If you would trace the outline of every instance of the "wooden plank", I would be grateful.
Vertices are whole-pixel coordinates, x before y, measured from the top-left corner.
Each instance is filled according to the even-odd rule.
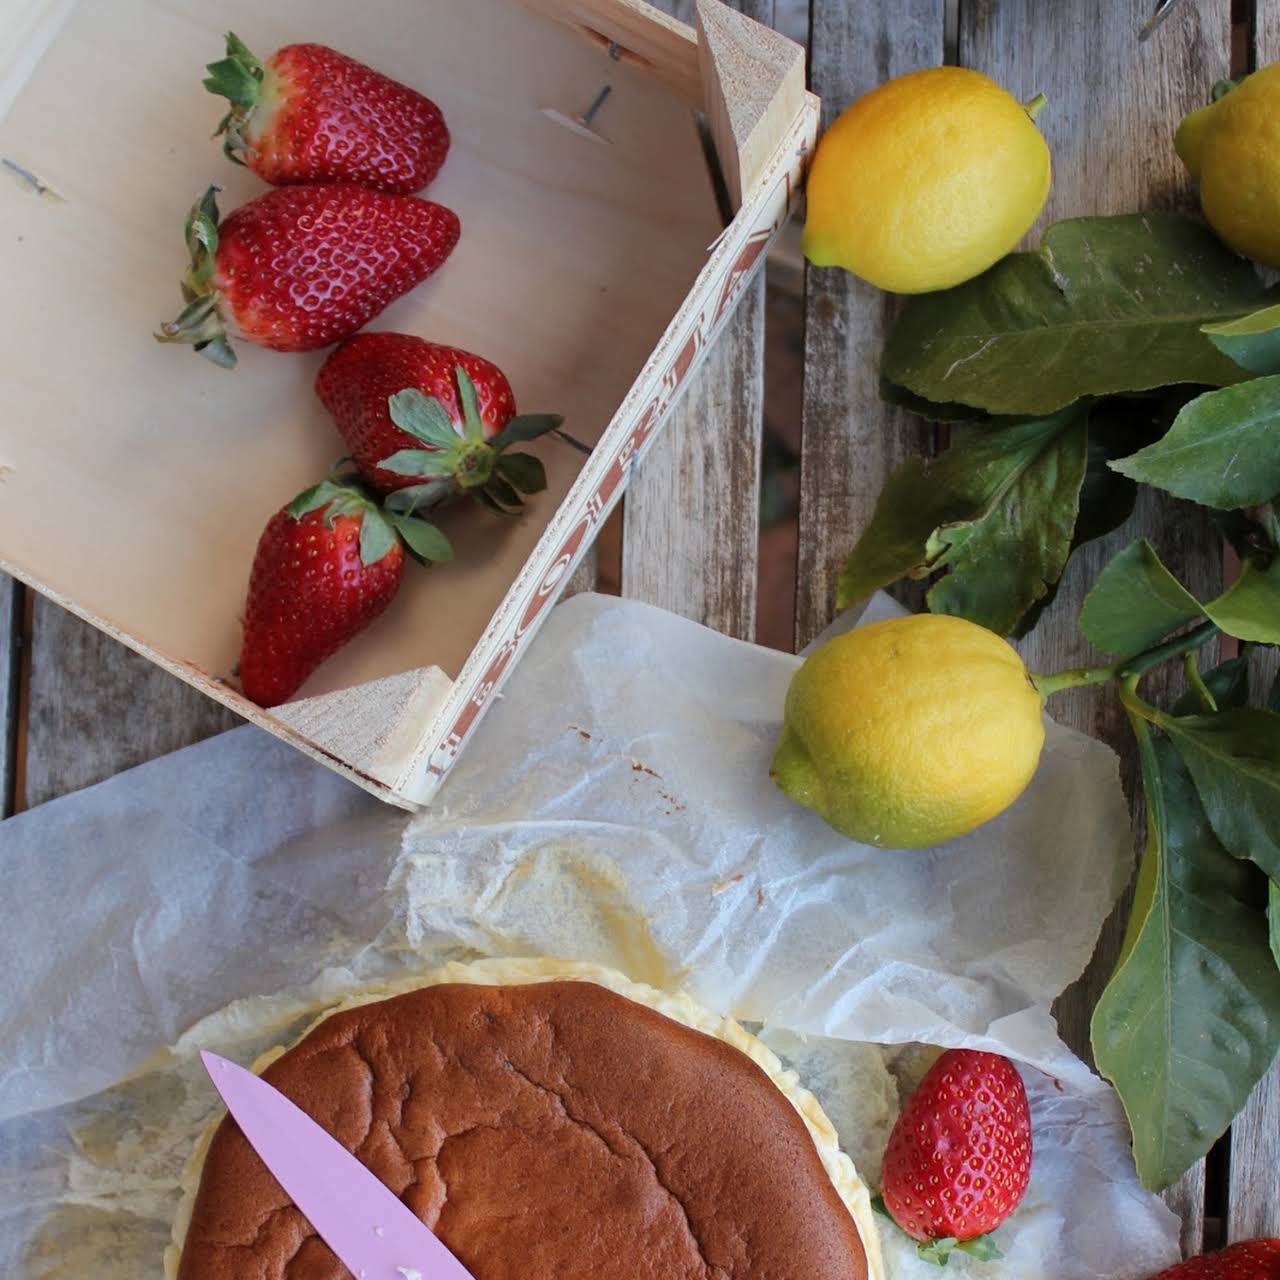
[[[1252,48],[1250,52],[1250,69],[1256,69],[1280,60],[1280,6],[1273,0],[1253,0],[1249,6],[1252,20],[1251,26]]]
[[[840,270],[806,270],[805,377],[802,428],[796,641],[800,649],[832,620],[838,569],[869,519],[882,486],[894,468],[909,457],[927,450],[932,434],[924,424],[880,402],[878,394],[878,361],[895,306],[894,300]],[[814,0],[811,6],[810,88],[823,99],[823,128],[855,98],[891,77],[942,62],[944,46],[944,0],[906,0],[890,5]]]
[[[764,274],[748,285],[733,317],[632,479],[624,503],[621,593],[664,607],[738,638],[754,638],[758,552],[760,467],[763,414],[763,362]],[[743,0],[732,6],[763,23],[773,20],[773,0]],[[693,18],[693,0],[674,0],[661,6],[685,22]]]
[[[24,793],[16,798],[18,809],[34,806],[241,723],[232,712],[38,595],[34,603],[27,703]]]
[[[1225,1240],[1234,1241],[1261,1236],[1280,1237],[1280,1138],[1280,1061],[1276,1062],[1255,1089],[1247,1104],[1231,1127]]]
[[[671,421],[634,474],[625,499],[621,594],[667,608],[734,637],[754,639],[759,532],[759,499],[763,413],[764,275],[747,286],[734,316],[676,409]]]
[[[15,789],[19,724],[19,684],[21,661],[21,617],[24,601],[23,589],[14,579],[0,573],[0,819],[13,812]]]
[[[1280,1060],[1257,1085],[1244,1109],[1231,1126],[1225,1240],[1234,1241],[1259,1236],[1280,1236],[1280,1179],[1275,1175],[1280,1166]],[[1280,60],[1280,5],[1273,0],[1253,0],[1249,68],[1262,67]],[[1279,656],[1275,650],[1256,650],[1251,669],[1259,688],[1266,689],[1276,677]]]
[[[1230,72],[1230,4],[1224,0],[1179,6],[1153,39],[1139,46],[1135,34],[1152,9],[1149,0],[1082,0],[1070,6],[1047,6],[1036,0],[960,0],[959,61],[992,76],[1023,101],[1043,91],[1049,102],[1038,118],[1052,151],[1055,179],[1044,222],[1068,216],[1186,205],[1192,200],[1186,175],[1170,143],[1182,114],[1205,101],[1211,84]],[[1092,654],[1074,627],[1083,595],[1103,564],[1128,541],[1143,534],[1150,536],[1167,564],[1195,593],[1206,599],[1222,587],[1219,544],[1207,520],[1149,494],[1123,530],[1077,555],[1065,575],[1057,601],[1021,648],[1033,670],[1051,671],[1088,662]],[[1064,1039],[1086,1060],[1091,1060],[1088,1026],[1092,1008],[1116,961],[1130,900],[1127,894],[1105,929],[1091,967],[1059,1002],[1056,1010]],[[1050,709],[1055,718],[1107,741],[1122,753],[1130,795],[1136,791],[1136,767],[1130,732],[1114,696],[1084,689],[1055,699]],[[1184,1250],[1199,1252],[1203,1225],[1203,1167],[1199,1167],[1165,1197],[1184,1219]],[[1157,699],[1168,692],[1163,677],[1149,681],[1149,694]],[[1135,805],[1135,826],[1142,826],[1141,809]]]

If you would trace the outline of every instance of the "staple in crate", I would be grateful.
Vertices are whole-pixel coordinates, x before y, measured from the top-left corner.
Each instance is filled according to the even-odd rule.
[[[10,305],[0,309],[0,337],[14,373],[0,387],[8,475],[0,511],[0,565],[185,680],[389,801],[410,808],[428,801],[564,586],[793,205],[817,126],[817,101],[804,92],[802,50],[715,0],[698,0],[698,33],[637,0],[525,0],[381,0],[373,9],[225,0],[212,15],[194,1],[121,0],[118,6],[68,5],[13,64],[19,77],[1,86],[0,151],[64,196],[62,204],[36,198],[18,182],[0,183],[0,233]],[[373,327],[409,331],[489,356],[508,373],[521,407],[559,410],[585,454],[551,438],[537,444],[551,483],[517,523],[481,522],[468,510],[442,515],[459,557],[408,582],[384,618],[312,677],[298,701],[264,713],[229,682],[253,544],[267,516],[324,470],[340,448],[310,389],[320,358],[246,350],[234,375],[177,358],[148,337],[181,268],[180,222],[191,199],[216,175],[227,210],[262,190],[254,177],[221,161],[199,76],[229,26],[262,49],[304,38],[330,44],[425,92],[444,109],[455,145],[429,196],[459,211],[464,236],[446,268],[386,312]],[[723,227],[693,117],[705,113],[737,215]],[[57,103],[71,80],[96,104],[92,117],[66,124]],[[584,117],[610,142],[599,146],[546,118],[546,105]],[[66,366],[46,354],[86,324],[95,334]],[[130,31],[129,60],[100,57]]]

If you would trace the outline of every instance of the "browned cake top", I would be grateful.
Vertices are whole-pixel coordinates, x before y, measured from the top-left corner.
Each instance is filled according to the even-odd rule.
[[[592,983],[559,981],[519,986],[438,985],[336,1014],[266,1070],[265,1077],[354,1153],[443,1239],[478,1280],[866,1280],[865,1255],[852,1218],[829,1179],[802,1119],[760,1068],[737,1049]],[[178,1280],[346,1280],[350,1275],[294,1207],[229,1118],[210,1145],[181,1260]]]

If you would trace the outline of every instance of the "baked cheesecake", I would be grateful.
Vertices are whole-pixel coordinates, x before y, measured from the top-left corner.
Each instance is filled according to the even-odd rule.
[[[423,1220],[479,1280],[879,1280],[882,1273],[868,1195],[819,1106],[762,1042],[684,996],[661,992],[596,966],[528,959],[452,966],[428,980],[370,991],[326,1014],[292,1049],[267,1055],[260,1073],[358,1157]],[[229,1117],[207,1136],[193,1162],[166,1269],[177,1280],[347,1280],[349,1273],[296,1208]]]

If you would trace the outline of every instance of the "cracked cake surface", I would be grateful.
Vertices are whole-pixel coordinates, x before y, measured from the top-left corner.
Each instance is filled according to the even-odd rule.
[[[441,1237],[478,1280],[642,1280],[744,1280],[785,1275],[790,1280],[864,1280],[870,1270],[858,1228],[820,1155],[805,1120],[762,1067],[733,1045],[590,981],[554,980],[507,986],[447,981],[335,1012],[262,1073],[360,1159]],[[177,1280],[346,1280],[350,1275],[289,1200],[230,1118],[222,1120],[208,1146],[183,1239]]]

